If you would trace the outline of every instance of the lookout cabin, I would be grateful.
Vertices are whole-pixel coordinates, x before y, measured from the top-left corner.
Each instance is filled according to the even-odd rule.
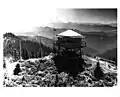
[[[65,51],[75,52],[78,53],[80,56],[81,54],[81,49],[86,46],[86,44],[84,40],[84,36],[72,30],[68,30],[66,31],[65,31],[56,35],[57,40],[56,40],[55,44],[56,50],[57,48],[58,53],[64,53],[65,54],[64,50]]]
[[[55,37],[56,41],[54,45],[55,45],[55,47],[57,55],[54,59],[55,63],[58,67],[60,70],[64,70],[68,71],[73,74],[74,73],[79,71],[82,70],[82,65],[84,60],[82,58],[82,48],[86,46],[86,44],[84,40],[84,36],[72,30],[69,30],[65,31],[56,35]]]

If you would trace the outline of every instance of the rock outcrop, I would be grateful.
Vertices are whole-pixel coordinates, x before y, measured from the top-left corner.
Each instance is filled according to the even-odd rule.
[[[89,64],[86,61],[86,63],[83,68],[84,68],[84,71],[80,72],[79,71],[75,77],[74,77],[69,73],[64,71],[58,72],[58,70],[55,63],[52,59],[55,55],[53,54],[51,54],[47,56],[42,58],[29,59],[27,60],[19,61],[8,64],[9,63],[4,63],[6,64],[6,68],[4,68],[4,81],[3,85],[6,87],[106,87],[107,86],[111,87],[117,85],[117,73],[112,70],[111,70],[107,67],[104,66],[104,69],[103,66],[104,65],[98,64],[100,65],[102,70],[103,70],[102,78],[100,78],[96,80],[97,74],[95,76],[95,72],[94,71],[96,67],[96,65],[94,62]],[[8,71],[10,71],[8,65],[13,65],[14,68],[11,69],[12,73],[10,75]],[[88,60],[90,60],[89,58]],[[16,68],[17,66],[17,70]],[[17,65],[18,64],[20,65]]]

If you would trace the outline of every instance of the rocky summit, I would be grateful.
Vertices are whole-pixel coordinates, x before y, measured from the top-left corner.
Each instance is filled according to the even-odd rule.
[[[54,61],[53,60],[54,56],[55,57],[54,53],[49,55],[42,58],[36,58],[25,60],[15,62],[11,62],[9,57],[9,61],[8,58],[5,58],[4,63],[4,79],[3,83],[4,87],[109,87],[116,86],[117,84],[117,74],[116,69],[117,69],[116,65],[101,61],[98,63],[97,63],[95,58],[87,57],[89,56],[83,56],[83,58],[86,64],[83,65],[84,69],[84,71],[80,72],[77,73],[76,76],[72,76],[69,72],[63,71],[59,72]]]

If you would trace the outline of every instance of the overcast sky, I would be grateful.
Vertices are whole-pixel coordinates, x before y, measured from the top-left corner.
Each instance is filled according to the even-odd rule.
[[[26,4],[23,8],[23,5],[22,7],[12,6],[6,9],[5,17],[4,17],[6,21],[5,25],[7,29],[6,28],[6,32],[12,32],[16,33],[20,32],[21,33],[28,32],[32,32],[35,27],[45,26],[49,23],[54,22],[68,22],[89,23],[101,23],[116,22],[117,14],[117,10],[115,9],[69,9],[64,9],[46,8],[40,8],[36,6],[37,7],[26,7]]]
[[[57,12],[57,20],[63,22],[75,22],[82,23],[80,22],[91,23],[105,23],[116,22],[117,16],[117,10],[115,9],[58,9]]]

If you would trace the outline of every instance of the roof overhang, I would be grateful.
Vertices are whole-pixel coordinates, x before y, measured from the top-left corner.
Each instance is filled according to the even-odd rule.
[[[56,37],[65,37],[78,38],[84,38],[84,36],[72,30],[68,30],[63,32],[62,32],[56,35]]]

